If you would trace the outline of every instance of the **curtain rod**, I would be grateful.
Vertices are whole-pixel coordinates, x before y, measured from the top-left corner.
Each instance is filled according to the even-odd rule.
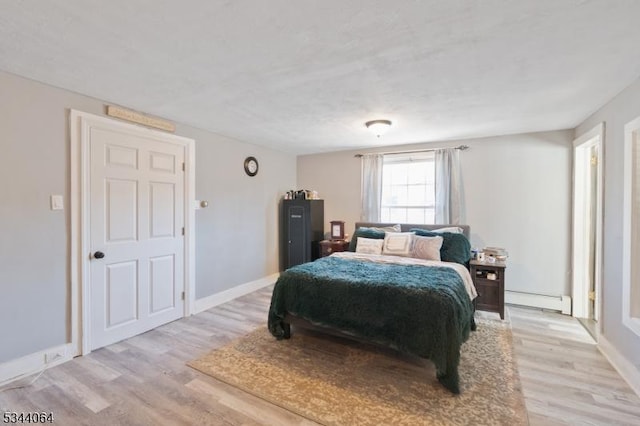
[[[407,151],[403,151],[381,152],[375,152],[370,154],[374,154],[391,155],[394,154],[408,154],[415,153],[430,152],[435,151],[439,149],[445,149],[443,148],[433,148],[431,149],[411,150]],[[463,151],[469,148],[469,146],[465,145],[460,145],[456,147],[453,148]],[[366,154],[355,154],[354,157],[362,157]]]

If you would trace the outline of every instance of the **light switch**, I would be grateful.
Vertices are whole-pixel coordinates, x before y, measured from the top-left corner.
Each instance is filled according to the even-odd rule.
[[[64,208],[63,196],[61,195],[51,195],[51,210],[63,210]]]

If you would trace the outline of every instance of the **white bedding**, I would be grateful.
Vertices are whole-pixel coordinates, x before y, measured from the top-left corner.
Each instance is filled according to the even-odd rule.
[[[344,252],[334,252],[331,256],[349,259],[354,259],[382,263],[408,265],[413,265],[434,266],[451,268],[459,274],[463,281],[467,292],[472,301],[477,297],[477,293],[469,272],[465,266],[458,263],[419,259],[408,257],[395,256],[371,254],[351,252],[346,251]]]

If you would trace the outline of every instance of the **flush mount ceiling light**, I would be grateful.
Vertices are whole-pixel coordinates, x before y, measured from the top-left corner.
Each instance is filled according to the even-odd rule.
[[[374,120],[366,122],[365,125],[368,129],[378,137],[379,137],[387,131],[388,131],[392,124],[390,120],[379,119],[381,120]]]

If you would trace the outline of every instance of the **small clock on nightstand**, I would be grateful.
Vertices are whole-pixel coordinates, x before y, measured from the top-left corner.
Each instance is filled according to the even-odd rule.
[[[330,230],[331,228],[330,236],[331,240],[344,240],[344,226],[345,222],[343,221],[331,221],[330,224]]]

